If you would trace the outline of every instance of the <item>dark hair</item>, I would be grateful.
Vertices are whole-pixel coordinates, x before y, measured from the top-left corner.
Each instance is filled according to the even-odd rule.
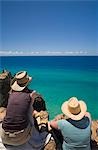
[[[38,111],[39,113],[41,110],[45,111],[46,109],[45,101],[44,100],[41,96],[37,96],[34,100],[33,106],[34,110]]]

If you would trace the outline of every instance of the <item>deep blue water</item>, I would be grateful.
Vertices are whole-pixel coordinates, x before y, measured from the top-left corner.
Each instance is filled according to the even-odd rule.
[[[41,68],[55,68],[53,67],[58,68],[67,69],[71,68],[72,69],[76,69],[80,70],[83,69],[92,70],[96,71],[98,68],[98,56],[77,56],[79,57],[75,56],[74,57],[72,56],[22,56],[16,57],[18,56],[15,56],[11,57],[1,57],[1,66],[2,68],[6,68],[10,66],[11,65],[15,66],[16,63],[16,66],[20,66],[21,64],[21,67],[35,67],[33,68],[39,67],[39,64]]]

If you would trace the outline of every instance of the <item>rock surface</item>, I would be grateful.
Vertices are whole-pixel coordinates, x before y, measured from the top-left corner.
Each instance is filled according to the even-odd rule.
[[[8,93],[10,89],[10,83],[12,76],[10,72],[5,70],[3,70],[0,74],[0,107],[6,107],[7,105],[8,96],[9,94]]]

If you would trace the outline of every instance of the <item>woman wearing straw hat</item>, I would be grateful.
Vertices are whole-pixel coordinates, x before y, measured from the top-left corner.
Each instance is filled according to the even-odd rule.
[[[29,139],[31,135],[31,131],[32,127],[30,123],[29,117],[28,116],[32,101],[32,97],[35,93],[35,91],[32,91],[27,88],[29,87],[27,87],[32,78],[33,77],[29,77],[26,71],[21,71],[17,73],[16,74],[13,79],[11,85],[11,91],[9,95],[8,103],[5,117],[2,123],[2,134],[1,136],[3,144],[11,145],[16,146],[26,143]]]
[[[87,107],[84,101],[80,100],[80,102],[76,97],[72,97],[67,101],[65,101],[62,105],[61,109],[63,113],[64,114],[66,115],[68,119],[64,119],[56,121],[54,120],[50,121],[50,126],[54,127],[52,128],[56,128],[60,130],[63,136],[63,144],[62,146],[63,150],[90,150],[90,144],[91,126],[91,118],[89,113],[87,111],[86,113]]]

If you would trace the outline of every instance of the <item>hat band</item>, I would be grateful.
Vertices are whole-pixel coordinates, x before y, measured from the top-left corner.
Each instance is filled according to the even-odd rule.
[[[21,79],[26,77],[27,76],[27,72],[26,71],[22,72],[24,71],[21,71],[19,72],[15,75],[16,80],[17,79]]]
[[[26,84],[29,80],[29,78],[27,77],[25,77],[21,79],[17,79],[17,82],[20,86],[22,84]]]
[[[73,115],[77,115],[81,112],[80,105],[76,106],[78,107],[72,107],[68,106],[68,108],[71,114],[72,113]]]

